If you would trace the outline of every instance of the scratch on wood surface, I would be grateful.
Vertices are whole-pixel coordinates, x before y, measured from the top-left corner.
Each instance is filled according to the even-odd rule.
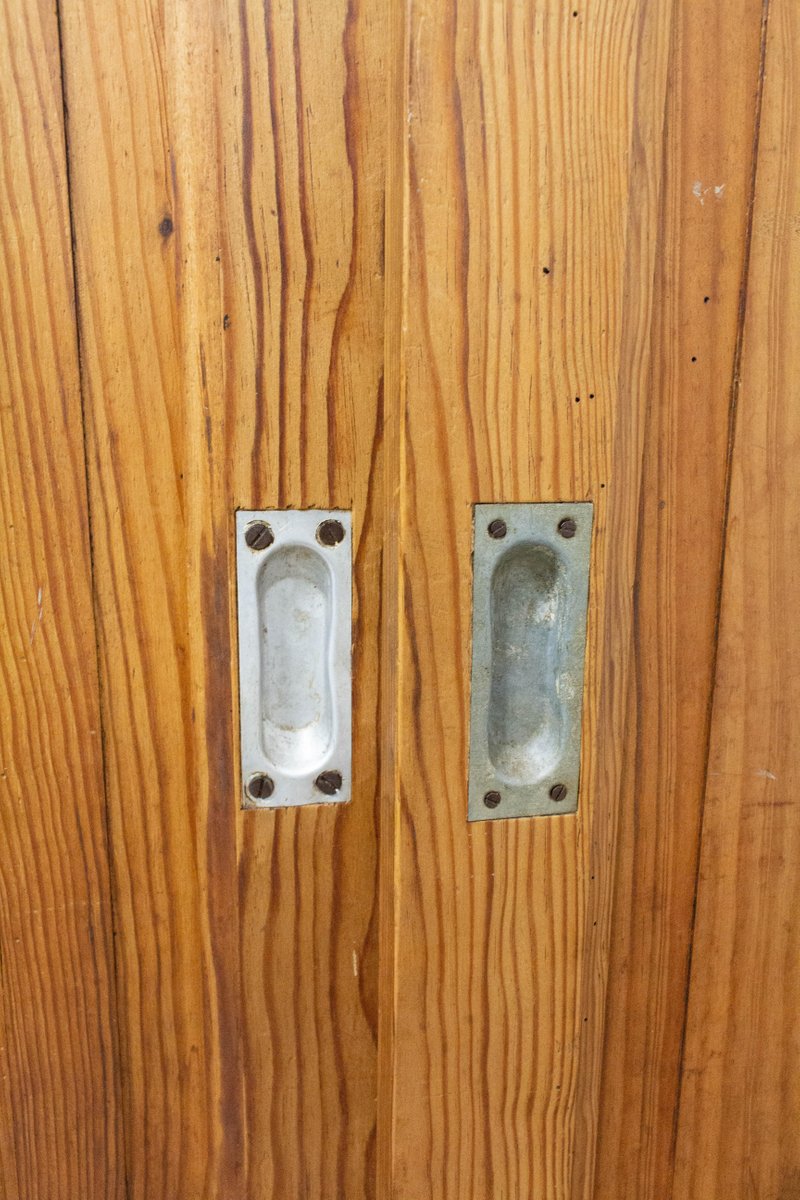
[[[37,614],[31,627],[29,642],[32,645],[37,631],[42,622],[43,610],[43,587],[40,585],[38,589],[37,598]]]

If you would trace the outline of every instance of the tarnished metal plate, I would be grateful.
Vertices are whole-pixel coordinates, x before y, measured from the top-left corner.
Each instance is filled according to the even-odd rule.
[[[277,807],[349,800],[351,793],[351,620],[352,524],[349,512],[310,510],[237,511],[236,516],[240,721],[243,804],[247,807]]]
[[[469,820],[481,820],[575,812],[578,801],[582,700],[590,554],[593,507],[591,503],[475,504],[473,531],[473,604],[469,795]]]

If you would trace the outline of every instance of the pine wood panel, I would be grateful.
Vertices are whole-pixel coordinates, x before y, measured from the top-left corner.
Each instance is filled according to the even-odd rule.
[[[113,851],[117,875],[123,1080],[131,1198],[373,1196],[376,1089],[377,634],[380,611],[381,539],[382,204],[385,125],[383,18],[378,3],[181,4],[101,6],[70,0],[65,9],[65,45],[99,603]],[[236,744],[233,606],[233,512],[236,507],[337,505],[355,510],[355,760],[354,800],[345,808],[240,813]]]
[[[399,453],[401,653],[396,695],[398,801],[381,877],[385,904],[393,908],[394,941],[385,954],[383,1035],[393,1043],[382,1071],[393,1089],[382,1118],[381,1184],[396,1197],[548,1196],[657,1195],[668,1182],[705,756],[729,422],[760,42],[761,5],[741,3],[719,15],[711,4],[461,5],[421,0],[410,5],[406,25],[408,78],[395,111],[408,150],[394,187],[406,193],[404,236],[388,243],[387,290],[402,289],[402,337],[387,341],[387,368],[402,384],[404,429]],[[471,826],[466,824],[471,518],[473,501],[593,499],[596,507],[583,734],[583,791],[578,816]]]
[[[384,513],[383,478],[383,206],[386,145],[386,19],[380,0],[307,0],[302,4],[276,3],[250,11],[247,44],[250,92],[235,121],[254,130],[251,147],[242,140],[244,203],[237,212],[238,183],[225,199],[231,270],[231,362],[242,377],[237,389],[247,420],[232,453],[231,493],[237,506],[343,507],[354,511],[354,682],[353,800],[348,806],[242,815],[241,883],[244,1044],[248,1126],[247,1196],[259,1200],[264,1196],[373,1197],[375,1182],[378,917],[377,894],[379,763],[384,744],[377,709]],[[265,346],[253,342],[263,322]]]
[[[417,3],[408,17],[410,48],[405,434],[401,539],[404,619],[398,720],[400,801],[394,869],[387,885],[396,890],[397,951],[394,966],[395,1083],[392,1172],[397,1197],[569,1195],[579,1054],[602,1014],[602,967],[584,982],[579,965],[598,956],[585,928],[598,921],[597,944],[607,945],[613,844],[622,747],[613,735],[625,711],[631,630],[631,603],[661,174],[661,140],[670,34],[669,6],[594,4],[576,18],[562,4],[471,6]],[[594,499],[596,511],[584,719],[584,792],[578,817],[466,826],[471,505],[472,501]]]
[[[762,0],[688,1],[675,6],[664,143],[664,176],[654,301],[648,416],[637,546],[632,677],[626,716],[620,729],[625,756],[620,795],[616,869],[596,1132],[586,1126],[594,1141],[578,1137],[575,1193],[610,1200],[667,1196],[671,1183],[675,1125],[705,775],[727,473],[730,404],[736,354],[750,200],[761,44]],[[588,1073],[583,1084],[599,1087]]]
[[[0,356],[0,913],[0,1193],[7,1200],[114,1200],[123,1196],[124,1174],[116,1060],[112,934],[84,454],[82,433],[57,18],[52,4],[0,5]]]
[[[770,0],[764,90],[739,398],[734,439],[718,655],[680,1111],[674,1196],[690,1200],[723,1195],[790,1200],[800,1192],[800,1046],[797,1023],[800,958],[797,915],[800,902],[800,746],[796,727],[800,702],[800,636],[794,616],[800,584],[798,471],[800,467],[800,426],[796,331],[800,317],[800,243],[800,11],[788,0]]]

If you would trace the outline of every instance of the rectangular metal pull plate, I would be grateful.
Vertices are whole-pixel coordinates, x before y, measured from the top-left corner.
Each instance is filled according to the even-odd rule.
[[[590,552],[593,509],[592,503],[475,504],[473,531],[473,603],[469,793],[469,820],[481,820],[575,812],[578,800],[582,701]]]
[[[241,510],[236,513],[236,548],[238,595],[239,691],[242,782],[245,807],[279,807],[349,800],[351,793],[351,603],[352,530],[351,513],[339,511]]]

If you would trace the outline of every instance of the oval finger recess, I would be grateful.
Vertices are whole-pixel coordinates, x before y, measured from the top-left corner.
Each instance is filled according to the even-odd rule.
[[[351,514],[325,511],[269,511],[236,513],[242,780],[246,807],[272,807],[347,800],[350,794],[351,736]]]
[[[570,812],[577,808],[583,672],[592,514],[591,502],[571,504],[476,505],[474,509],[473,640],[470,749],[469,818],[475,820]]]

